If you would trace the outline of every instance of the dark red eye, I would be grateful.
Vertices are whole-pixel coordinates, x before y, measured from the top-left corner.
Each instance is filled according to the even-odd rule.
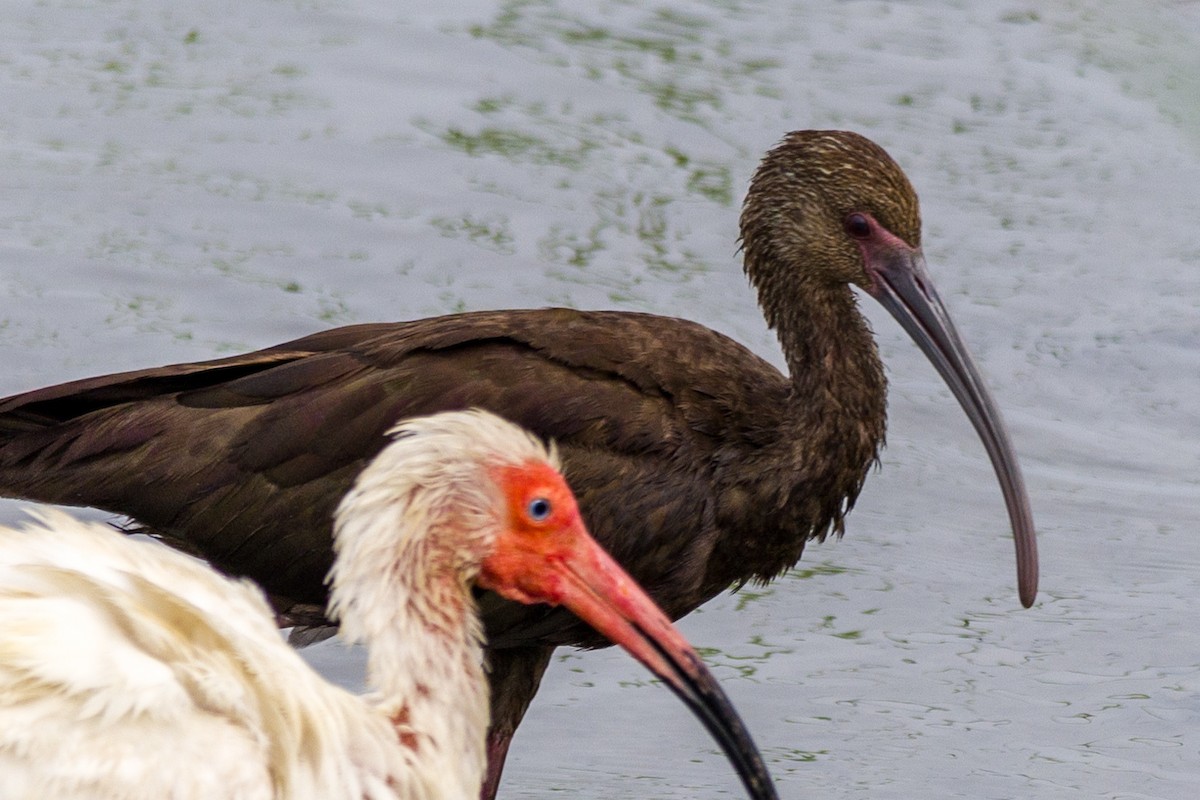
[[[870,221],[864,214],[858,213],[851,213],[846,218],[844,222],[844,230],[851,236],[857,239],[863,239],[867,238],[871,235],[872,229]]]

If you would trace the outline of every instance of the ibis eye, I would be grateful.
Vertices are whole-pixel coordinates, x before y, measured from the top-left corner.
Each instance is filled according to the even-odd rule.
[[[536,521],[543,521],[549,517],[552,510],[552,504],[548,499],[539,497],[532,500],[528,503],[527,510],[530,518]]]
[[[870,222],[864,214],[858,213],[851,213],[846,218],[844,222],[845,231],[851,236],[858,239],[864,239],[869,237],[872,231]]]

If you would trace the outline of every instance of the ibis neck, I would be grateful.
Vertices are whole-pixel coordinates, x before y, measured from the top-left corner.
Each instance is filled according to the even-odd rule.
[[[368,642],[368,683],[375,693],[373,704],[391,721],[401,746],[414,752],[420,773],[413,779],[439,788],[446,797],[476,797],[482,784],[486,765],[485,741],[489,715],[488,693],[477,613],[469,591],[452,593],[429,591],[429,608],[446,608],[446,603],[466,613],[428,616],[417,613],[406,619],[398,616],[387,629],[374,632]]]
[[[875,341],[867,321],[860,311],[853,291],[846,285],[825,286],[799,280],[782,303],[761,297],[769,324],[776,332],[786,359],[791,381],[790,417],[805,429],[800,432],[820,440],[843,440],[848,434],[860,448],[868,447],[871,460],[884,437],[886,414],[886,381]],[[817,443],[810,437],[806,449],[812,450]]]
[[[484,745],[489,713],[487,682],[483,663],[482,628],[469,586],[459,577],[427,563],[414,552],[392,559],[359,560],[353,574],[336,569],[331,599],[340,616],[342,637],[368,647],[367,679],[371,705],[391,722],[401,749],[408,750],[414,785],[437,791],[415,791],[413,796],[475,797],[480,791],[486,763]]]
[[[768,279],[751,271],[767,321],[777,333],[790,371],[790,389],[780,408],[761,418],[764,428],[756,439],[764,443],[741,453],[738,472],[717,513],[737,535],[722,538],[710,563],[709,587],[723,587],[750,574],[762,580],[772,579],[796,564],[807,541],[842,532],[844,516],[852,506],[883,442],[886,423],[886,386],[882,366],[869,326],[859,311],[852,291],[847,286],[821,286],[794,276],[771,287],[768,277],[783,271],[767,269]]]

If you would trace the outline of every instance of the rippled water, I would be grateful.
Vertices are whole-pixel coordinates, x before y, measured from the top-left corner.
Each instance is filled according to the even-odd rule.
[[[1042,593],[1033,610],[1018,607],[1004,508],[980,444],[933,371],[882,310],[870,305],[892,381],[890,445],[839,542],[811,547],[799,569],[771,586],[719,599],[683,621],[746,716],[787,797],[1191,798],[1200,779],[1200,539],[1196,537],[1200,505],[1200,225],[1200,5],[1194,2],[999,4],[916,2],[412,2],[9,2],[0,34],[0,391],[7,393],[101,372],[207,357],[273,343],[331,325],[479,308],[556,304],[646,310],[698,319],[779,360],[735,256],[737,208],[756,159],[788,129],[849,127],[880,141],[907,170],[922,195],[930,267],[1012,426],[1041,531]],[[714,797],[741,793],[730,770],[695,722],[622,654],[562,652],[513,747],[505,795]],[[327,647],[314,653],[327,671],[351,681],[356,655]]]

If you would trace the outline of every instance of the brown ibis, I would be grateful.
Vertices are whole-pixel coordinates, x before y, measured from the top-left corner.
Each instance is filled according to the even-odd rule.
[[[903,171],[883,149],[858,134],[841,131],[796,131],[767,153],[751,182],[740,220],[745,269],[787,361],[787,376],[733,340],[691,321],[639,313],[553,309],[476,312],[396,323],[352,325],[243,355],[92,378],[37,390],[0,401],[0,491],[11,496],[101,508],[121,514],[225,570],[260,581],[286,620],[320,622],[325,603],[334,507],[397,419],[472,406],[488,409],[558,444],[571,485],[593,534],[675,619],[729,588],[774,578],[797,563],[807,542],[840,532],[885,438],[886,384],[878,349],[852,287],[874,297],[896,317],[940,372],[980,435],[1000,482],[1015,539],[1020,600],[1028,607],[1035,599],[1038,570],[1033,520],[1017,461],[998,410],[925,269],[917,196]],[[557,645],[601,646],[604,641],[566,612],[510,604],[492,594],[481,599],[492,664],[493,712],[486,796],[494,792],[507,747]]]
[[[407,420],[392,430],[390,443],[363,469],[334,514],[329,610],[344,637],[367,645],[370,694],[366,699],[326,683],[283,642],[262,592],[176,551],[47,509],[26,529],[0,528],[0,793],[5,798],[228,798],[294,800],[425,800],[477,798],[484,778],[489,707],[481,624],[471,587],[476,584],[515,602],[561,604],[633,654],[684,700],[723,744],[753,798],[777,797],[759,754],[711,673],[661,610],[589,536],[553,450],[512,424],[484,411],[464,411]]]

